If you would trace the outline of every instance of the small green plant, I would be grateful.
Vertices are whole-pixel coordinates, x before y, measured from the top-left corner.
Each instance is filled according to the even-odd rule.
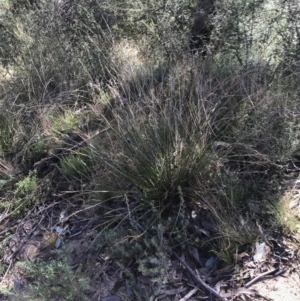
[[[88,153],[78,152],[74,152],[62,157],[60,161],[60,169],[62,173],[68,177],[73,180],[81,180],[86,179],[91,175],[92,169],[92,155]]]
[[[298,200],[295,199],[293,190],[289,191],[287,191],[280,199],[278,202],[273,204],[273,206],[267,206],[273,216],[273,222],[275,227],[280,227],[284,231],[293,233],[299,235],[299,231],[297,226],[299,223],[299,218],[297,212],[298,211],[293,210],[293,203],[296,204],[294,203]]]
[[[109,106],[111,102],[112,98],[111,94],[105,91],[101,90],[99,86],[95,84],[94,84],[92,88],[93,88],[93,93],[92,93],[97,104],[100,104],[100,106]]]
[[[129,278],[133,280],[135,279],[134,274],[135,271],[144,276],[151,278],[152,281],[161,283],[169,281],[166,276],[168,268],[169,268],[168,253],[164,248],[164,246],[160,245],[156,237],[149,237],[141,236],[140,239],[135,239],[129,238],[122,241],[118,241],[114,244],[109,246],[113,249],[111,249],[111,257],[116,260],[116,262],[127,276]],[[127,268],[128,264],[134,257],[133,265],[131,268]]]
[[[24,179],[20,180],[14,184],[15,188],[11,195],[8,199],[1,202],[1,209],[6,207],[10,209],[10,214],[15,217],[16,216],[22,216],[28,207],[35,203],[36,199],[34,193],[38,186],[37,178],[36,173],[31,171]]]
[[[18,181],[15,185],[16,187],[15,191],[15,195],[19,197],[25,197],[30,195],[37,187],[37,178],[35,172],[30,172],[28,176],[27,176],[22,180]]]
[[[212,250],[211,252],[216,255],[219,259],[228,264],[232,264],[234,261],[233,255],[235,251],[237,248],[237,243],[235,242],[230,241],[230,239],[226,238],[222,238],[218,243],[218,250]]]
[[[0,155],[1,157],[5,157],[16,151],[17,147],[22,141],[24,137],[23,136],[23,130],[19,123],[18,119],[9,112],[5,113],[7,114],[1,113],[0,118]]]
[[[53,128],[58,131],[64,131],[73,129],[77,122],[74,115],[71,111],[66,111],[63,113],[57,114],[51,117],[50,119],[50,123]]]
[[[38,300],[49,301],[54,299],[52,298],[61,298],[63,300],[68,300],[72,301],[79,300],[89,300],[84,292],[88,287],[89,280],[81,275],[80,269],[74,272],[71,268],[65,254],[61,260],[53,260],[47,263],[41,262],[19,262],[18,265],[24,272],[26,277],[31,281],[28,289],[26,289],[26,293],[21,291],[19,292],[10,292],[10,294],[17,298],[21,296],[26,297],[26,300]]]
[[[31,167],[35,162],[39,161],[39,160],[47,155],[50,148],[50,143],[47,137],[46,137],[42,135],[38,135],[34,137],[27,143],[27,147],[23,149],[23,156],[22,160],[26,165]]]

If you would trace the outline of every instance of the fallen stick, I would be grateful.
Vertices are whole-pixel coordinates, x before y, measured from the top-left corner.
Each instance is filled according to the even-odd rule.
[[[194,289],[189,292],[189,293],[179,300],[180,301],[186,301],[190,299],[190,297],[192,297],[198,290],[198,288],[194,288]]]
[[[275,268],[271,270],[270,270],[259,275],[253,279],[249,281],[249,282],[244,285],[244,287],[248,288],[250,286],[255,282],[261,278],[265,276],[273,273],[277,271],[278,269],[279,268]]]
[[[201,285],[212,294],[216,297],[221,299],[225,301],[227,301],[227,299],[223,297],[215,290],[205,283],[202,279],[197,276],[194,272],[187,264],[183,259],[182,260],[174,250],[173,252],[174,256],[184,265],[187,270],[193,277],[197,283]]]

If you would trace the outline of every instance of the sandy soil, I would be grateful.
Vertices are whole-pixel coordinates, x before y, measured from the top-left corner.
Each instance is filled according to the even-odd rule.
[[[297,270],[293,272],[283,276],[278,276],[274,278],[266,279],[262,280],[250,287],[256,290],[263,296],[273,301],[300,301],[300,275]]]

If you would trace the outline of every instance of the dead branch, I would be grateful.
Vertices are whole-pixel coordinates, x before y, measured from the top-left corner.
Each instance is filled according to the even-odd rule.
[[[197,283],[201,285],[212,294],[216,297],[221,299],[222,300],[227,301],[227,299],[223,297],[215,290],[205,283],[202,279],[197,276],[194,272],[187,264],[184,260],[180,258],[178,254],[174,251],[173,252],[174,256],[184,265],[187,270],[193,277]]]
[[[251,280],[243,286],[247,288],[249,287],[255,282],[261,278],[265,276],[273,273],[277,271],[278,269],[279,268],[275,268],[273,269],[268,271],[258,275],[258,276]]]
[[[194,289],[189,292],[189,293],[179,300],[180,301],[186,301],[190,299],[190,297],[192,297],[198,290],[198,288],[194,288]]]

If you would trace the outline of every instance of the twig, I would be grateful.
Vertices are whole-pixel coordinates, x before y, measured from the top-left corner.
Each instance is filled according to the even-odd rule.
[[[277,271],[278,269],[279,268],[275,268],[271,270],[270,270],[259,275],[253,279],[249,281],[249,282],[244,285],[244,287],[248,288],[249,287],[255,282],[261,278],[265,276],[273,273]]]
[[[0,283],[4,282],[4,281],[6,278],[8,274],[11,269],[13,264],[13,260],[11,259],[8,267],[3,277],[2,278],[1,282]]]
[[[198,288],[194,288],[194,289],[189,292],[189,293],[179,300],[180,301],[185,301],[189,300],[189,298],[195,294],[198,290]]]
[[[183,259],[182,260],[174,250],[173,252],[174,256],[184,265],[187,270],[193,277],[197,283],[201,285],[216,297],[217,297],[225,301],[227,301],[227,299],[223,297],[215,290],[205,283],[202,279],[197,276],[194,272],[187,264]]]

